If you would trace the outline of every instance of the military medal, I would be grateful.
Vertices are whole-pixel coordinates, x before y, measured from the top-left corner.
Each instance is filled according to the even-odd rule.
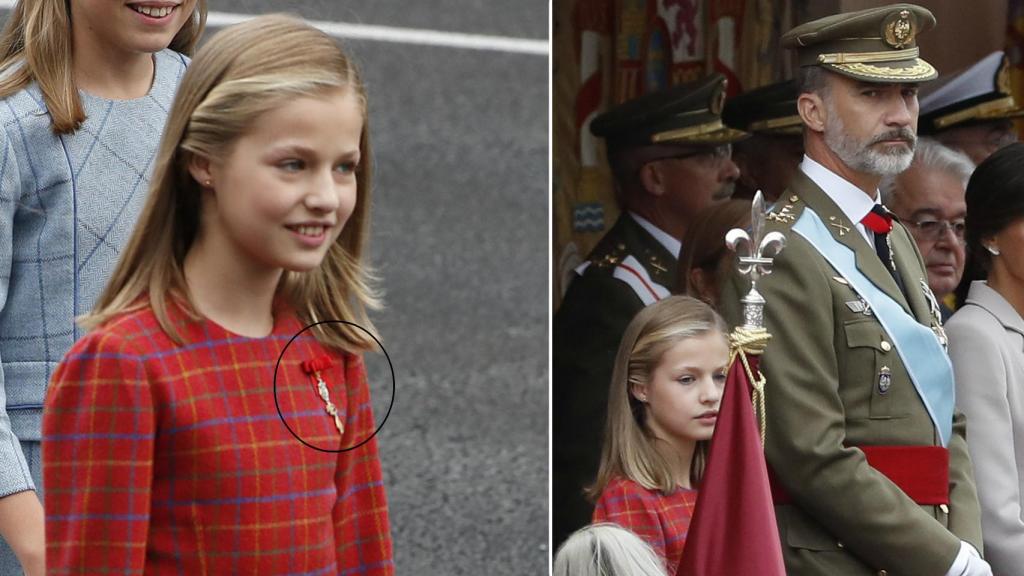
[[[329,356],[321,356],[312,360],[307,360],[302,362],[302,370],[312,377],[315,382],[318,394],[325,405],[325,411],[334,418],[334,423],[340,434],[344,436],[344,425],[340,417],[336,405],[331,401],[328,388],[326,383],[323,379],[321,372],[333,366],[333,362]]]
[[[941,324],[941,311],[937,300],[930,288],[924,279],[919,280],[926,299],[929,303],[930,311],[932,317],[931,328],[944,350],[948,350],[948,339]]]
[[[883,366],[880,370],[878,376],[878,388],[879,394],[883,395],[887,393],[891,386],[891,371],[887,366]]]

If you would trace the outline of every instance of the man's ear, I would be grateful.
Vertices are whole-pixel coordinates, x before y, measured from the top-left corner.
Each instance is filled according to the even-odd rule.
[[[827,118],[827,112],[823,100],[818,94],[805,92],[800,94],[797,101],[798,112],[805,125],[815,132],[823,132]]]
[[[664,178],[658,161],[652,161],[644,164],[640,169],[639,176],[644,189],[649,193],[656,196],[661,196],[665,193]]]
[[[209,159],[203,156],[196,154],[191,154],[187,166],[190,174],[202,188],[212,188],[213,178],[213,172],[211,163]]]

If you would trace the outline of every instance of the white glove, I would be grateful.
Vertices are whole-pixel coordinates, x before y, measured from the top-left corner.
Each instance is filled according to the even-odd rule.
[[[982,559],[976,549],[968,543],[961,540],[960,549],[949,570],[947,571],[946,576],[993,576],[991,569],[988,563]]]

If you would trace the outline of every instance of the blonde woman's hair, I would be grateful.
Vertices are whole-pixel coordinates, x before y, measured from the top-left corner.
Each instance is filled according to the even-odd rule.
[[[209,159],[226,158],[235,142],[259,121],[260,116],[297,98],[326,96],[343,90],[357,97],[363,117],[355,208],[336,241],[329,248],[321,266],[304,273],[285,271],[278,292],[306,324],[322,321],[313,332],[322,343],[346,351],[374,350],[376,332],[367,315],[367,308],[379,307],[371,275],[361,260],[368,236],[372,163],[364,84],[355,65],[329,36],[293,17],[269,14],[222,30],[201,48],[181,81],[158,152],[147,202],[113,274],[92,312],[80,320],[84,327],[93,328],[116,315],[150,305],[164,331],[180,344],[180,336],[167,317],[166,302],[169,297],[194,317],[198,317],[184,280],[183,263],[199,229],[201,188],[187,169],[194,155]],[[338,321],[353,322],[367,331]]]
[[[635,534],[615,524],[604,523],[587,526],[572,534],[558,549],[554,561],[553,576],[666,576],[666,571],[660,559],[651,547]]]
[[[678,295],[666,298],[641,310],[628,325],[618,349],[609,391],[607,422],[597,482],[586,491],[595,500],[613,477],[625,477],[648,489],[657,489],[664,493],[672,492],[678,486],[670,463],[656,447],[658,440],[647,425],[645,406],[631,394],[631,386],[647,383],[667,350],[683,340],[716,332],[725,338],[726,328],[724,321],[708,304],[691,297]],[[702,478],[708,442],[698,440],[691,466],[690,480],[696,487]]]
[[[5,98],[21,90],[34,81],[39,87],[51,119],[54,134],[69,134],[75,132],[86,119],[72,71],[72,29],[69,0],[19,0],[11,12],[0,36],[0,98]],[[183,54],[191,55],[204,29],[207,11],[206,0],[197,0],[194,11],[170,43],[169,48]]]

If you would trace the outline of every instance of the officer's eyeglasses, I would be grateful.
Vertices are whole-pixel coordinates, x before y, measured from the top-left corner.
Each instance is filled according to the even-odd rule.
[[[732,148],[731,144],[723,144],[718,146],[706,148],[693,152],[667,158],[677,160],[699,157],[703,157],[715,163],[731,158],[732,152]]]
[[[905,224],[917,230],[916,236],[929,241],[937,241],[944,235],[947,230],[951,231],[958,242],[964,243],[965,224],[964,220],[957,220],[951,221],[931,219],[922,219],[917,221],[901,221]]]

